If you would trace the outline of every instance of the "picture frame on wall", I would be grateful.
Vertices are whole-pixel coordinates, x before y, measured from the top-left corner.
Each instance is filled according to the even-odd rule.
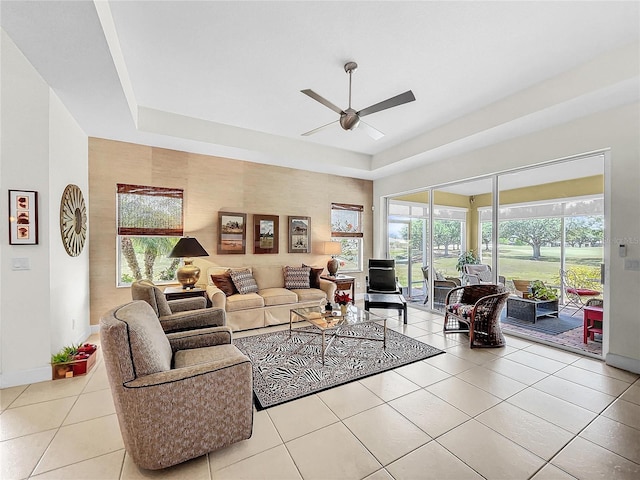
[[[279,217],[272,215],[257,215],[253,215],[254,234],[253,238],[254,244],[254,254],[277,254],[279,250]]]
[[[310,217],[302,216],[288,216],[288,253],[310,253],[311,249],[311,240]]]
[[[14,190],[9,190],[9,243],[12,245],[38,245],[38,195],[36,191]]]
[[[224,254],[246,254],[246,221],[247,215],[243,213],[221,212],[218,212],[218,232],[217,253],[221,255]]]

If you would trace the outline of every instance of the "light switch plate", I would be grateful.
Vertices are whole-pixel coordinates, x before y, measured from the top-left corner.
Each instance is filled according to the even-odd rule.
[[[624,264],[624,270],[640,271],[640,260],[638,259],[625,259]]]
[[[30,265],[29,258],[23,257],[19,257],[17,258],[12,258],[11,260],[11,264],[12,270],[17,271],[26,270],[30,270]]]

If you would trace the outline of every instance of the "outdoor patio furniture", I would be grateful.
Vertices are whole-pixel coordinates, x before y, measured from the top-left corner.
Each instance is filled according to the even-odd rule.
[[[470,285],[483,284],[494,284],[490,265],[482,264],[465,264],[463,267],[463,278],[465,279],[465,283]],[[505,285],[505,276],[498,276],[498,284]]]
[[[506,343],[500,324],[500,314],[510,294],[503,286],[492,284],[484,284],[482,285],[470,285],[454,288],[448,293],[445,303],[445,314],[443,330],[444,334],[464,332],[469,334],[470,348],[481,347],[503,347]]]
[[[595,341],[595,333],[602,334],[603,332],[602,326],[603,316],[603,299],[593,299],[593,298],[586,301],[583,311],[583,343],[587,344],[589,339]]]
[[[570,315],[572,316],[584,308],[588,300],[601,295],[601,292],[590,288],[581,288],[577,286],[578,284],[576,275],[572,272],[568,270],[560,269],[560,277],[565,301],[564,306],[559,310],[561,311],[570,306],[575,306],[576,310]]]

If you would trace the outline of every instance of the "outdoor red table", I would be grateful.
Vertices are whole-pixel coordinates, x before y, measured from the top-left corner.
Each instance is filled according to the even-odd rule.
[[[598,306],[584,306],[583,317],[584,321],[583,326],[583,343],[588,343],[588,336],[593,342],[594,338],[594,334],[598,333],[602,334],[602,324],[598,328],[596,325],[596,321],[602,322],[603,318],[603,308]]]

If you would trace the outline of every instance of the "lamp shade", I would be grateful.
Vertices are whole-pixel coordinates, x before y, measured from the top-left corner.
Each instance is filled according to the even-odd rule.
[[[182,237],[176,244],[173,249],[167,257],[174,258],[195,257],[206,256],[210,255],[206,251],[197,240],[196,238],[192,237]]]
[[[323,254],[328,255],[338,255],[342,253],[341,248],[341,243],[339,242],[328,241],[323,243]]]

